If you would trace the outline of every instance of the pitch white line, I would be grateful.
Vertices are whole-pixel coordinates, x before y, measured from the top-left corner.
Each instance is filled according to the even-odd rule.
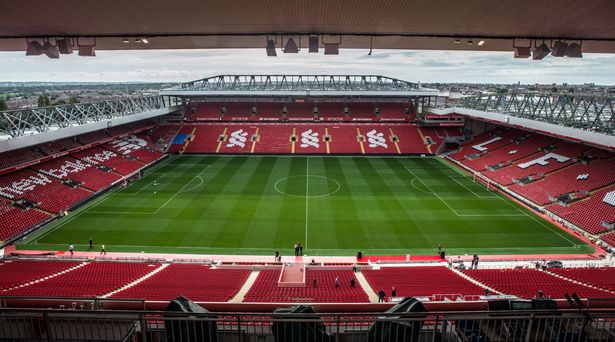
[[[478,198],[484,199],[487,198],[498,198],[498,196],[491,195],[487,196],[480,195],[475,192],[456,179],[455,178],[454,176],[450,175],[449,176],[450,178],[458,184],[462,186],[464,188],[469,191],[473,194]],[[466,179],[466,177],[463,178]]]
[[[252,247],[254,248],[246,247],[217,247],[195,246],[158,246],[152,245],[148,246],[140,245],[118,245],[104,244],[108,247],[119,247],[124,248],[128,247],[137,248],[150,248],[157,249],[155,248],[174,249],[203,249],[226,250],[264,250],[269,251],[281,248],[277,247]],[[401,251],[406,252],[414,250],[427,250],[426,248],[406,249],[393,248],[389,249],[385,248],[368,248],[358,247],[354,249],[317,248],[312,251],[354,251],[358,250],[377,251]],[[481,250],[531,250],[535,249],[539,251],[545,249],[566,249],[571,248],[566,246],[539,246],[535,247],[482,247]],[[48,246],[56,246],[62,244],[56,243],[39,243],[39,245]],[[458,247],[453,247],[457,250],[466,250],[472,248]],[[83,246],[87,248],[88,244],[74,244],[74,246],[79,247]],[[371,256],[375,258],[379,256]],[[538,251],[536,254],[540,254]]]
[[[456,216],[460,216],[460,214],[458,213],[445,201],[435,192],[423,181],[417,176],[406,166],[404,166],[405,168],[410,174],[423,183],[424,186],[434,195],[452,211]]]
[[[304,245],[307,250],[308,236],[308,213],[309,193],[309,157],[306,157],[306,191],[305,218],[305,240]]]
[[[187,186],[195,179],[201,175],[204,171],[208,169],[210,165],[207,165],[198,175],[194,177],[181,188],[170,198],[159,207],[156,211],[151,214],[155,215],[156,214],[163,208],[172,200],[178,195],[183,192],[186,187]]]
[[[164,173],[153,181],[149,183],[140,189],[136,192],[132,194],[128,194],[131,195],[135,195],[139,193],[143,190],[149,186],[154,183],[161,178],[167,174],[165,173]]]

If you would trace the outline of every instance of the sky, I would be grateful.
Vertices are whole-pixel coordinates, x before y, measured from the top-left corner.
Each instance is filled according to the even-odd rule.
[[[498,83],[508,84],[520,82],[526,84],[543,83],[567,83],[571,84],[592,83],[607,85],[615,85],[615,54],[584,54],[583,59],[556,58],[549,56],[539,62],[531,59],[514,59],[512,52],[438,51],[416,50],[375,50],[370,57],[367,50],[340,50],[339,56],[326,56],[322,54],[310,54],[305,50],[297,54],[283,54],[278,50],[278,57],[267,57],[264,49],[212,49],[206,50],[167,50],[97,51],[97,57],[80,57],[75,53],[71,55],[61,55],[60,59],[50,59],[43,55],[26,57],[24,52],[0,52],[0,82],[12,81],[103,82],[177,82],[193,80],[219,74],[378,74],[416,82],[430,83],[437,82]]]

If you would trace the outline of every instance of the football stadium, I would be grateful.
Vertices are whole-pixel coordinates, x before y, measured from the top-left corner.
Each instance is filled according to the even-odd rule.
[[[148,95],[127,95],[118,99],[0,111],[0,341],[614,341],[615,335],[615,100],[612,92],[556,92],[550,89],[483,91],[455,96],[415,80],[367,72],[363,74],[232,74],[209,72],[210,76],[174,84]],[[614,6],[610,1],[553,3],[545,1],[448,3],[440,1],[367,1],[352,9],[338,1],[303,3],[268,1],[256,8],[244,1],[205,3],[194,1],[151,2],[131,0],[120,3],[61,1],[56,6],[37,0],[14,6],[0,5],[8,17],[0,26],[0,50],[54,59],[76,52],[81,56],[96,57],[96,50],[255,48],[270,56],[303,52],[339,55],[350,49],[401,49],[509,51],[512,58],[565,58],[573,66],[585,54],[615,52]],[[407,18],[399,13],[423,14]]]

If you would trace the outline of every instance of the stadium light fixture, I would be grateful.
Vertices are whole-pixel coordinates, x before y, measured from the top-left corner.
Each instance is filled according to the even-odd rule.
[[[149,44],[149,40],[146,38],[144,37],[141,39],[142,43],[147,44]]]
[[[565,53],[566,56],[572,58],[581,58],[583,57],[581,44],[579,43],[572,43],[568,45],[568,46]]]
[[[137,43],[142,43],[142,39],[140,37],[136,37],[138,38],[135,38],[134,42]]]
[[[64,38],[60,39],[56,39],[57,48],[59,49],[60,54],[71,54],[73,53],[72,44],[71,40],[68,38]]]
[[[542,44],[535,48],[532,52],[532,56],[533,60],[541,60],[545,57],[550,54],[551,51],[547,44],[543,42]]]
[[[468,41],[467,39],[467,44],[469,45],[473,45],[473,40],[469,39]]]
[[[60,54],[58,47],[56,45],[52,45],[49,41],[46,41],[43,46],[43,52],[46,56],[50,58],[55,59],[59,58],[59,54]]]
[[[129,38],[126,37],[122,39],[122,42],[126,44],[130,43],[130,42]]]
[[[455,39],[454,42],[456,44],[460,44],[461,42],[461,40],[459,39]]]
[[[272,39],[268,39],[266,48],[267,56],[273,57],[277,56],[277,54],[275,48],[275,41]]]
[[[327,55],[339,55],[339,47],[341,44],[342,37],[340,34],[338,42],[328,42],[328,43],[323,41],[324,48],[324,54]]]
[[[553,46],[551,53],[552,56],[557,57],[563,57],[565,56],[568,45],[568,44],[562,41],[556,41]]]
[[[42,55],[43,53],[43,45],[37,41],[28,41],[27,44],[26,56],[35,56]]]
[[[318,36],[310,36],[309,39],[309,53],[318,53],[319,47],[319,40]]]
[[[289,38],[283,50],[282,49],[283,53],[298,53],[299,51],[299,49],[293,38]]]
[[[479,40],[477,44],[479,46],[483,46],[485,44],[485,40]]]

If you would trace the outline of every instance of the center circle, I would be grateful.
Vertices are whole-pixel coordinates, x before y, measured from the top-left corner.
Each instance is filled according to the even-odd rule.
[[[274,185],[274,189],[279,193],[287,196],[301,198],[319,198],[333,195],[340,190],[341,186],[339,182],[334,179],[328,177],[316,175],[295,175],[279,179]]]

